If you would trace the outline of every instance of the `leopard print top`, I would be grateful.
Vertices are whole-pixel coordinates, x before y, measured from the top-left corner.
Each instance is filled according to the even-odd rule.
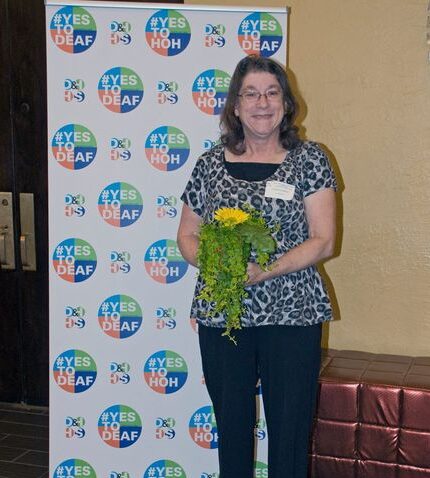
[[[186,204],[206,222],[212,219],[215,211],[221,207],[233,207],[240,208],[246,203],[261,211],[264,218],[270,226],[280,225],[279,231],[275,235],[277,250],[270,259],[274,260],[289,250],[305,241],[309,236],[308,228],[304,208],[304,198],[320,189],[329,188],[336,189],[336,180],[326,155],[315,142],[303,142],[294,149],[288,152],[284,160],[270,177],[261,181],[247,181],[234,178],[228,172],[224,163],[224,149],[222,145],[217,145],[199,157],[181,199]],[[266,325],[294,325],[303,326],[315,324],[332,319],[332,311],[329,299],[320,275],[314,265],[305,269],[277,277],[246,288],[249,296],[244,302],[245,312],[241,322],[243,327]],[[225,320],[221,314],[208,315],[212,305],[196,297],[204,285],[198,277],[190,315],[205,326],[225,327]],[[265,196],[266,184],[271,181],[284,182],[294,187],[294,194],[291,200],[279,199]]]

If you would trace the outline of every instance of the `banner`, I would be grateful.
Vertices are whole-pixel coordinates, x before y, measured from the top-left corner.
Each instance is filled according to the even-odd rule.
[[[196,322],[189,312],[197,271],[183,260],[175,241],[181,207],[180,196],[198,156],[215,144],[219,136],[219,115],[225,103],[230,78],[238,60],[253,52],[285,63],[287,11],[276,9],[258,10],[247,8],[198,7],[184,5],[47,1],[47,31],[50,293],[50,478],[218,478],[216,423],[201,371]],[[254,430],[258,443],[255,477],[267,477],[265,420],[262,412]]]

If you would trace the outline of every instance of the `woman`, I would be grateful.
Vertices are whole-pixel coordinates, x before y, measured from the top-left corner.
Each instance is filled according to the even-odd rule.
[[[241,207],[246,203],[259,210],[269,225],[279,224],[280,228],[276,235],[277,248],[269,270],[262,270],[254,261],[248,264],[248,297],[245,301],[245,311],[241,321],[242,329],[234,332],[237,346],[222,335],[226,323],[221,315],[207,316],[207,303],[197,298],[203,284],[198,280],[191,313],[199,321],[199,339],[205,380],[213,405],[219,433],[220,478],[249,478],[253,477],[254,443],[253,430],[256,422],[255,389],[257,378],[261,379],[264,408],[268,431],[268,465],[270,478],[306,478],[308,446],[320,363],[321,323],[332,318],[331,306],[315,264],[333,254],[335,238],[335,177],[324,152],[314,143],[300,141],[293,123],[298,110],[284,68],[271,59],[250,55],[239,62],[232,77],[225,108],[221,117],[221,143],[202,155],[198,160],[182,197],[184,203],[178,234],[178,243],[184,258],[195,267],[200,223],[211,220],[215,211],[221,207]]]

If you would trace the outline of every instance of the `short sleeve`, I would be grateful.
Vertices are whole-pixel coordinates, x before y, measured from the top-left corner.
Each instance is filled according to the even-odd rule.
[[[335,175],[328,158],[326,154],[317,143],[308,143],[307,146],[303,164],[303,192],[305,197],[319,190],[328,188],[337,189],[337,184]]]
[[[190,178],[180,199],[197,214],[202,217],[204,216],[206,204],[207,167],[207,163],[208,159],[207,154],[204,154],[198,158],[193,170]]]

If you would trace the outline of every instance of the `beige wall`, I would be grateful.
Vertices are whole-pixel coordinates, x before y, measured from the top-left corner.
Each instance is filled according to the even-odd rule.
[[[428,57],[430,46],[426,44],[427,0],[289,0],[290,11],[289,34],[289,66],[294,73],[300,93],[308,107],[301,122],[307,137],[322,143],[330,152],[341,176],[340,207],[339,255],[324,265],[335,291],[339,319],[330,325],[326,339],[330,347],[396,354],[430,355],[430,64]],[[233,5],[262,5],[262,1],[238,0],[231,2],[219,0],[214,4]],[[272,0],[266,6],[285,6],[284,2]],[[194,0],[185,3],[201,3]]]

